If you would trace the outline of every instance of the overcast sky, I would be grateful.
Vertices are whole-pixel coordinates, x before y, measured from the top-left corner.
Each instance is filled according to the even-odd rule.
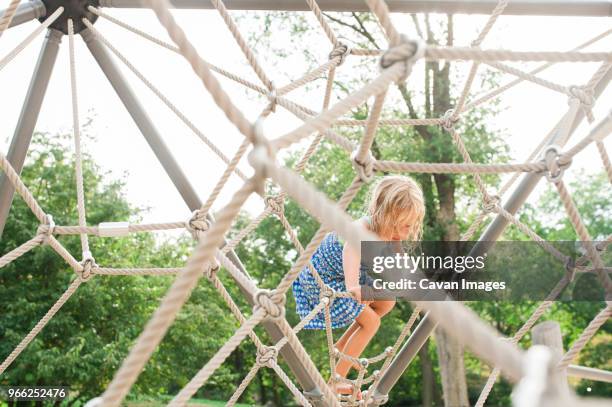
[[[190,213],[81,40],[77,38],[76,48],[80,114],[82,122],[87,115],[95,117],[92,130],[98,141],[84,145],[97,163],[117,177],[127,174],[127,198],[136,205],[152,207],[144,221],[174,221],[187,219]],[[178,55],[148,42],[105,20],[99,19],[95,26],[105,35],[212,140],[230,157],[242,140],[242,136],[230,125],[185,61]],[[487,124],[506,131],[515,161],[522,161],[559,119],[567,107],[567,97],[533,84],[524,83],[505,93],[501,100],[504,110]],[[515,50],[567,50],[610,28],[610,18],[502,17],[484,43],[484,48],[503,48]],[[223,163],[147,89],[118,61],[122,70],[201,197],[205,200],[224,167]],[[259,83],[216,11],[182,10],[174,13],[203,58]],[[0,73],[0,147],[6,155],[43,37],[42,34]],[[71,131],[72,124],[68,61],[68,40],[64,39],[36,128],[51,133]],[[574,64],[566,63],[544,72],[541,76],[562,85],[583,84],[598,67],[594,63]],[[151,10],[105,9],[108,13],[160,38],[169,39]],[[262,100],[250,96],[239,86],[227,80],[220,81],[249,119],[254,119],[264,106]],[[276,84],[284,84],[287,77],[299,77],[308,68],[290,63],[274,63],[269,55],[262,55],[262,64]],[[455,28],[458,45],[468,45],[486,20],[485,16],[457,16]],[[313,19],[313,30],[319,30],[310,44],[294,44],[280,32],[276,46],[286,46],[290,49],[307,46],[324,62],[330,46]],[[40,23],[33,21],[7,31],[0,39],[0,59]],[[300,124],[290,114],[280,113],[266,124],[267,137],[276,138]],[[572,172],[579,168],[595,171],[602,167],[593,145],[573,163]],[[314,109],[320,109],[320,91],[290,93],[291,98]],[[599,100],[594,110],[597,122],[611,109],[612,93],[609,88]],[[219,209],[242,182],[234,176],[213,208]],[[399,31],[410,31],[408,16],[394,15]],[[588,49],[610,51],[612,39],[608,37]],[[570,145],[586,135],[590,127],[585,123],[576,130]],[[246,207],[253,212],[263,208],[258,198],[253,197]],[[350,76],[350,64],[340,68],[341,75]],[[248,165],[244,159],[241,167],[249,174]],[[4,8],[9,0],[0,0],[0,8]],[[501,82],[514,79],[506,74]],[[410,81],[419,81],[416,73]],[[247,27],[252,32],[258,27]]]

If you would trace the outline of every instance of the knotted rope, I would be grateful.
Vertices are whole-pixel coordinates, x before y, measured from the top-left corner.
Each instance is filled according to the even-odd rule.
[[[339,42],[335,47],[329,54],[328,57],[329,60],[332,60],[336,58],[340,58],[339,61],[336,66],[339,66],[343,64],[348,56],[351,54],[351,50],[346,44]]]
[[[412,70],[412,66],[419,60],[423,58],[425,55],[426,44],[420,39],[413,40],[402,34],[400,37],[399,44],[387,50],[380,58],[380,66],[382,69],[386,69],[397,63],[400,63],[404,65],[404,71],[397,81],[399,83],[404,82],[410,74]]]
[[[284,293],[279,293],[273,290],[263,289],[259,289],[254,296],[254,303],[253,314],[257,313],[261,309],[266,311],[265,317],[274,320],[278,320],[284,318],[286,297]]]

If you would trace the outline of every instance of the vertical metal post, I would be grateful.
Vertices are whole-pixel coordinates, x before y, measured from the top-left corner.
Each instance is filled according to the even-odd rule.
[[[47,32],[32,77],[9,149],[7,158],[17,173],[21,173],[33,133],[57,56],[62,35],[60,31],[50,28]],[[2,172],[0,176],[0,237],[1,237],[12,202],[15,189]]]
[[[395,357],[392,362],[384,373],[373,393],[371,399],[375,405],[385,404],[388,398],[388,394],[392,388],[397,382],[408,366],[425,343],[437,325],[430,316],[428,312],[420,322],[400,351]]]
[[[87,29],[80,33],[93,56],[151,147],[191,211],[201,208],[202,202],[169,150],[149,117],[114,62],[111,55],[100,40],[96,38],[94,33]],[[294,350],[291,346],[287,345],[282,348],[280,352],[300,384],[305,391],[315,394],[320,393],[313,379],[302,365]],[[263,321],[261,324],[275,343],[285,337],[278,326],[272,321]],[[245,267],[232,249],[228,254],[228,258],[246,275]],[[238,286],[249,303],[253,306],[254,300],[245,288],[237,281]],[[323,407],[322,401],[312,403],[317,407]],[[208,219],[212,220],[209,214]]]
[[[426,316],[415,330],[401,351],[392,362],[388,369],[393,374],[385,374],[374,391],[374,401],[379,400],[384,401],[386,396],[401,374],[409,364],[428,338],[433,332],[437,325],[433,320],[425,324]],[[523,178],[520,184],[513,193],[504,206],[507,211],[513,214],[523,205],[539,181],[543,177],[543,173],[528,173]],[[469,255],[474,257],[488,252],[508,224],[507,220],[499,214],[472,248]],[[594,98],[596,99],[602,94],[612,77],[612,68],[606,74],[597,84],[594,90]],[[584,111],[579,109],[567,135],[567,139],[578,126],[585,116]],[[550,144],[554,144],[566,136],[563,132],[559,132],[551,138]],[[418,340],[412,340],[412,336],[418,336]]]

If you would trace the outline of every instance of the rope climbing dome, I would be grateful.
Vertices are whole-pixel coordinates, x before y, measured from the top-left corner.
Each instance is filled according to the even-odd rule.
[[[0,268],[44,243],[54,249],[76,273],[69,287],[0,365],[1,375],[81,285],[97,275],[177,275],[173,283],[102,396],[90,401],[88,406],[119,406],[202,276],[215,287],[240,325],[231,337],[174,398],[168,405],[183,406],[202,387],[235,348],[248,336],[257,348],[257,360],[226,405],[234,405],[261,368],[273,369],[301,406],[359,406],[384,404],[393,385],[430,334],[439,326],[493,368],[475,406],[483,406],[500,373],[516,385],[513,397],[516,406],[594,406],[608,403],[581,398],[557,388],[560,373],[584,374],[584,368],[570,364],[612,314],[612,302],[608,301],[559,361],[537,347],[524,351],[516,345],[549,308],[577,271],[594,271],[609,297],[612,287],[601,257],[612,237],[595,245],[562,177],[575,156],[594,143],[611,184],[612,166],[603,141],[612,130],[612,111],[597,121],[592,109],[612,76],[612,52],[587,52],[583,49],[611,34],[611,29],[567,52],[524,52],[481,48],[482,42],[509,5],[507,0],[491,1],[490,17],[469,47],[441,47],[428,45],[398,32],[384,0],[368,0],[364,3],[377,19],[388,42],[388,50],[352,49],[340,41],[315,0],[305,0],[330,43],[329,60],[283,87],[277,87],[260,64],[222,0],[211,0],[207,6],[217,9],[261,84],[251,82],[203,59],[170,13],[168,0],[146,1],[175,44],[169,44],[104,12],[101,6],[131,6],[129,0],[91,2],[37,1],[21,4],[19,0],[12,0],[0,19],[0,36],[9,26],[38,17],[43,23],[0,61],[0,71],[46,28],[48,49],[59,46],[58,36],[68,35],[77,187],[78,225],[55,225],[52,215],[43,209],[19,176],[25,152],[12,147],[7,157],[0,152],[0,167],[4,174],[0,188],[0,206],[6,218],[14,189],[41,223],[33,238],[0,257]],[[345,210],[361,188],[371,182],[376,171],[471,174],[482,201],[482,211],[460,240],[469,241],[492,214],[495,218],[477,244],[496,240],[507,223],[513,225],[566,266],[568,272],[513,336],[507,339],[460,302],[413,301],[414,311],[393,343],[378,355],[356,359],[334,349],[329,308],[336,298],[351,295],[328,288],[308,261],[327,232],[333,230],[356,247],[363,240],[379,240],[374,234],[355,225]],[[131,224],[111,219],[96,226],[88,226],[85,207],[74,39],[79,33],[148,141],[193,212],[189,220],[150,224]],[[457,126],[466,112],[487,102],[525,80],[568,97],[568,109],[524,163],[474,163]],[[232,158],[227,156],[94,27],[100,17],[185,58],[228,120],[245,136]],[[164,148],[157,133],[114,65],[112,54],[131,71],[227,165],[205,203],[200,201],[172,156]],[[381,119],[388,88],[404,81],[419,60],[471,60],[469,72],[455,106],[442,117],[418,119]],[[97,264],[89,245],[89,236],[119,237],[138,232],[149,232],[174,229],[187,229],[198,243],[184,268],[112,268]],[[515,216],[519,206],[502,205],[502,199],[523,173],[520,189],[544,177],[554,185],[586,254],[574,263]],[[269,215],[279,219],[300,256],[274,289],[262,289],[249,276],[233,249]],[[370,151],[379,126],[439,126],[449,134],[464,163],[431,163],[376,160]],[[336,203],[300,176],[325,137],[350,154],[356,176]],[[356,379],[331,378],[355,385],[353,395],[335,396],[296,334],[320,312],[324,312],[330,369],[340,359],[348,359],[360,366]],[[285,317],[285,294],[304,267],[309,267],[321,289],[320,302],[305,319],[292,328]],[[334,77],[347,58],[379,57],[381,72],[376,78],[331,106]],[[218,81],[217,75],[230,79],[269,99],[257,120],[251,123],[240,111]],[[558,62],[598,62],[600,68],[582,84],[567,86],[543,78],[537,74]],[[284,213],[285,198],[291,197],[322,225],[305,248]],[[517,77],[474,101],[467,101],[479,66],[483,64]],[[322,111],[314,111],[288,98],[289,93],[327,74]],[[262,196],[266,208],[230,241],[224,240],[243,204],[253,193]],[[303,124],[275,139],[264,134],[261,123],[280,107],[295,115]],[[276,153],[293,145],[315,135],[293,169],[278,165]],[[250,314],[243,313],[218,276],[222,269],[230,275],[253,308]],[[244,182],[214,219],[211,207],[233,174]],[[515,174],[495,193],[491,193],[480,175],[511,173]],[[80,235],[82,250],[80,261],[55,237],[64,235]],[[366,120],[347,119],[344,115],[371,97],[375,98]],[[572,147],[565,147],[575,129],[586,116],[592,130]],[[340,126],[364,127],[359,144],[333,130]],[[529,72],[506,65],[507,61],[544,62]],[[274,343],[265,344],[253,329],[261,323]],[[254,175],[247,176],[237,167],[246,154]],[[279,354],[285,359],[298,384],[279,366]],[[282,192],[266,196],[265,182],[273,182]],[[591,374],[610,382],[612,373],[601,370]],[[357,400],[358,388],[364,388],[363,400]]]

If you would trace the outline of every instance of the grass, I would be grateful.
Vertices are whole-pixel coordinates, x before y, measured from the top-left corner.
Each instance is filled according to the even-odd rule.
[[[127,401],[123,404],[127,407],[157,407],[166,406],[173,396],[161,396],[154,399],[146,399],[130,401]],[[187,404],[187,406],[208,407],[222,407],[226,405],[226,401],[211,400],[205,399],[200,399],[192,398]],[[252,407],[255,405],[240,403],[235,403],[236,407]]]

